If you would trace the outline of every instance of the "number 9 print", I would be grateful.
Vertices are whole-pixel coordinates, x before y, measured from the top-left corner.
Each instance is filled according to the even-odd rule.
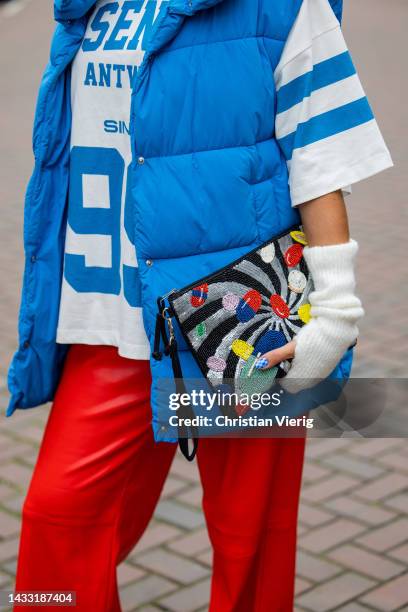
[[[121,218],[122,188],[125,166],[124,161],[117,149],[111,148],[85,147],[75,146],[71,151],[68,217],[69,224],[75,234],[109,236],[111,241],[111,266],[107,267],[87,265],[85,255],[69,253],[65,253],[64,275],[68,283],[78,292],[92,292],[119,295],[121,288],[120,263],[121,257],[120,228]],[[108,180],[109,206],[91,206],[84,202],[83,175],[106,176]],[[123,265],[123,284],[124,296],[130,306],[140,306],[140,281],[137,267]],[[130,189],[130,174],[128,171],[126,190],[124,218],[125,231],[130,241],[134,246],[132,199]]]

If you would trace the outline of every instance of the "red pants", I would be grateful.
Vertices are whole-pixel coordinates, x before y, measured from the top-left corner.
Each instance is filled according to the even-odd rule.
[[[149,398],[150,376],[149,362],[120,358],[115,347],[103,346],[73,345],[69,350],[62,377],[51,409],[31,483],[23,507],[22,528],[15,590],[76,590],[77,610],[88,612],[112,612],[120,610],[115,568],[131,551],[143,533],[153,513],[176,450],[176,444],[153,442]],[[290,612],[293,608],[297,513],[304,452],[304,437],[281,439],[200,439],[197,460],[204,492],[203,508],[214,551],[210,612]],[[28,610],[15,605],[14,610]]]

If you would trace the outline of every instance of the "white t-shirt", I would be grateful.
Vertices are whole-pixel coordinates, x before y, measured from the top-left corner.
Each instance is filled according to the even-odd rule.
[[[130,191],[127,187],[127,170],[131,160],[129,121],[132,84],[142,61],[147,43],[156,19],[164,8],[166,0],[142,2],[139,11],[123,0],[113,3],[106,0],[98,0],[89,20],[82,44],[72,64],[71,85],[72,126],[68,215],[61,299],[56,341],[62,343],[107,344],[117,346],[120,356],[138,359],[149,359],[150,350],[143,324],[136,253],[132,240],[132,204]]]

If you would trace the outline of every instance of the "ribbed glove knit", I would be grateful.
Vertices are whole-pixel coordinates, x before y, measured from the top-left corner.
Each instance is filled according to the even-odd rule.
[[[303,253],[314,283],[314,290],[309,294],[311,320],[300,331],[295,338],[295,354],[288,374],[280,380],[281,386],[290,393],[296,393],[304,389],[312,387],[330,374],[338,363],[348,347],[354,343],[358,336],[358,329],[356,322],[365,314],[360,300],[354,293],[355,289],[354,260],[358,250],[358,243],[351,238],[347,243],[324,246],[305,247]]]

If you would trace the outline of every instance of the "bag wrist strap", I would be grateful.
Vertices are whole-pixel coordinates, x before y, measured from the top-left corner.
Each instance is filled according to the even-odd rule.
[[[182,424],[178,426],[178,442],[181,452],[188,461],[192,461],[196,454],[198,446],[198,429],[194,426],[190,426],[193,442],[193,447],[190,453],[188,442],[189,437],[187,437],[188,427]],[[182,373],[177,347],[177,343],[174,337],[170,339],[169,347],[169,351],[172,363],[172,367],[176,385],[176,390],[178,394],[182,394],[187,393]],[[178,415],[180,419],[188,418],[193,419],[195,414],[190,405],[184,405],[179,407],[178,411]]]
[[[188,393],[184,381],[178,351],[178,347],[173,328],[173,324],[170,310],[165,305],[164,298],[162,297],[157,299],[158,311],[156,321],[153,356],[157,360],[162,360],[163,354],[171,357],[172,368],[177,392],[179,395]],[[182,420],[182,424],[178,425],[178,442],[181,452],[188,461],[192,461],[196,454],[198,446],[198,428],[194,426],[190,426],[193,442],[193,447],[191,451],[189,450],[188,437],[188,428]],[[191,419],[195,418],[195,414],[190,405],[184,405],[178,408],[178,414],[179,418],[183,419],[187,418]],[[160,349],[161,339],[164,346],[163,353]],[[169,334],[167,336],[166,327],[167,322]]]

